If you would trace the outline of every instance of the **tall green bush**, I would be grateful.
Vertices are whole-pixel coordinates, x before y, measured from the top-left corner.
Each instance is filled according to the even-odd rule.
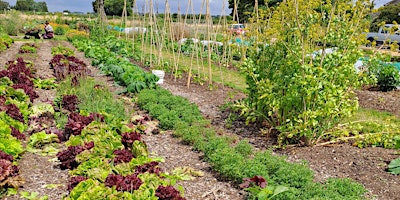
[[[256,27],[251,32],[255,33],[258,38],[257,46],[251,48],[247,58],[242,67],[247,76],[248,92],[248,98],[237,106],[249,121],[268,121],[271,126],[279,130],[279,137],[281,144],[288,143],[302,143],[306,145],[312,145],[324,137],[324,132],[335,125],[340,118],[348,116],[358,107],[357,100],[352,89],[359,86],[358,76],[355,71],[354,64],[358,58],[362,55],[358,47],[365,39],[361,32],[368,27],[368,21],[364,18],[369,12],[369,2],[364,0],[353,3],[346,0],[332,1],[320,1],[290,0],[282,2],[276,9],[261,10],[253,20]],[[275,41],[265,45],[260,45],[264,41]],[[261,33],[257,27],[265,27]]]
[[[400,85],[400,71],[392,64],[390,64],[388,57],[385,57],[381,55],[377,55],[376,57],[373,57],[369,59],[367,63],[369,75],[376,79],[376,82],[380,90],[385,92],[394,90],[395,89]]]
[[[16,36],[23,27],[23,20],[21,20],[20,12],[13,10],[11,10],[4,18],[0,19],[0,27],[3,27],[3,31],[9,35],[11,35]]]

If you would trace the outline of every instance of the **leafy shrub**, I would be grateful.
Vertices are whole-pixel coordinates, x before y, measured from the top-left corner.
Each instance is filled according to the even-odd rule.
[[[0,27],[2,27],[5,33],[9,35],[16,36],[18,35],[20,29],[21,30],[23,27],[23,20],[21,20],[21,12],[15,10],[11,10],[4,18],[0,19]]]
[[[54,34],[57,35],[63,35],[67,32],[66,31],[63,27],[59,26],[57,27],[55,27]]]
[[[395,90],[400,84],[400,71],[393,65],[381,63],[380,63],[370,66],[369,65],[369,70],[372,75],[374,75],[377,80],[377,86],[378,84],[380,90],[385,92]]]
[[[352,114],[357,108],[357,99],[352,89],[361,86],[353,65],[362,54],[358,47],[364,42],[362,31],[368,24],[368,20],[364,20],[367,13],[369,1],[359,1],[350,9],[345,8],[347,3],[343,1],[333,1],[326,4],[321,2],[291,1],[281,2],[276,9],[262,11],[273,16],[263,19],[253,19],[257,22],[256,27],[266,27],[266,31],[259,33],[256,43],[262,43],[275,39],[275,43],[262,46],[253,46],[249,47],[248,57],[241,69],[247,76],[246,81],[248,85],[248,98],[237,107],[247,119],[248,123],[265,121],[280,131],[279,138],[280,145],[291,143],[300,143],[306,145],[313,145],[319,140],[326,130],[334,126],[341,119]],[[312,53],[326,49],[328,45],[334,46],[333,53]],[[322,5],[325,12],[317,12]],[[292,11],[300,9],[298,13]],[[345,12],[349,15],[341,15]],[[328,15],[332,17],[322,17]],[[258,29],[253,32],[258,33]],[[310,6],[302,6],[306,4]]]
[[[8,48],[10,48],[11,44],[14,42],[12,38],[5,34],[0,32],[0,52],[7,49]]]
[[[389,163],[388,167],[388,171],[389,173],[397,175],[400,174],[400,158],[398,158],[393,160]]]
[[[240,154],[244,157],[247,158],[252,154],[254,150],[252,146],[249,144],[247,140],[242,140],[234,147],[236,148],[234,148],[236,152]]]
[[[105,74],[113,76],[115,82],[121,85],[126,86],[126,89],[122,92],[127,93],[136,93],[144,89],[149,88],[155,88],[158,77],[153,74],[145,72],[143,69],[138,66],[131,63],[127,57],[132,57],[132,48],[124,42],[120,42],[116,41],[116,38],[110,37],[106,37],[106,39],[99,39],[99,41],[87,40],[81,38],[80,40],[77,39],[73,41],[73,45],[74,43],[80,51],[84,51],[86,57],[93,58],[92,65],[97,65]],[[119,57],[116,53],[120,53],[126,57]],[[105,45],[106,47],[102,46]]]

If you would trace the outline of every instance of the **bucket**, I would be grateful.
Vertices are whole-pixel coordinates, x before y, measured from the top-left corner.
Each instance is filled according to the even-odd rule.
[[[158,84],[163,84],[163,80],[165,75],[165,72],[162,70],[152,70],[152,74],[157,75],[155,76],[159,77],[159,80],[155,83]]]

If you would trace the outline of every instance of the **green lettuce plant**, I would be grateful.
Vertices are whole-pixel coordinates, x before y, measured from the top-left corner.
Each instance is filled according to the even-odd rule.
[[[388,171],[389,173],[397,175],[400,174],[400,158],[399,158],[392,160],[388,166]]]

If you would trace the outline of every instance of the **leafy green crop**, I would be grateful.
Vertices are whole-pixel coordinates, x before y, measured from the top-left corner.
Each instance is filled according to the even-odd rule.
[[[393,160],[392,160],[388,166],[388,172],[392,174],[396,174],[396,175],[400,174],[400,158],[398,158]]]
[[[31,112],[30,117],[39,117],[45,113],[50,113],[48,114],[54,115],[55,112],[53,106],[51,104],[45,103],[40,103],[33,105],[31,108]]]
[[[15,156],[13,157],[18,157],[24,150],[20,141],[16,138],[12,136],[11,135],[11,128],[9,128],[9,124],[5,121],[0,118],[0,150],[4,151],[6,153]]]
[[[53,47],[51,48],[51,52],[52,56],[58,55],[60,54],[66,56],[75,56],[75,54],[73,50],[67,47],[63,46],[60,43],[57,47]]]
[[[358,108],[357,99],[353,89],[359,87],[361,83],[354,67],[354,63],[363,55],[358,46],[363,45],[365,36],[361,31],[369,26],[366,17],[369,13],[370,2],[365,0],[356,3],[349,7],[347,1],[332,1],[328,2],[300,0],[296,1],[283,1],[274,9],[266,8],[261,11],[266,17],[258,19],[254,16],[254,31],[257,37],[256,44],[274,40],[274,42],[262,46],[258,45],[250,46],[241,69],[247,76],[248,96],[245,101],[236,106],[246,118],[248,122],[260,122],[265,121],[280,132],[278,137],[280,145],[295,143],[301,143],[305,145],[313,145],[319,141],[326,131],[336,125],[341,119],[351,115]],[[259,31],[262,26],[264,31]]]
[[[125,92],[136,93],[144,89],[149,88],[154,88],[158,79],[155,75],[145,72],[139,67],[133,64],[127,59],[122,57],[118,57],[120,47],[130,45],[125,42],[121,43],[121,41],[116,39],[117,38],[109,37],[102,41],[84,40],[86,39],[76,40],[72,43],[80,50],[85,52],[85,56],[94,59],[91,64],[97,66],[107,75],[111,75],[118,84],[128,87]],[[109,48],[102,47],[103,43]],[[131,57],[128,53],[126,57]]]
[[[46,134],[45,131],[42,131],[31,135],[29,139],[28,146],[28,148],[40,148],[47,144],[54,143],[52,142],[57,142],[59,141],[57,135],[53,134]]]
[[[56,79],[54,78],[43,79],[37,78],[39,79],[33,79],[33,81],[35,88],[43,89],[47,90],[54,89],[57,87]]]

